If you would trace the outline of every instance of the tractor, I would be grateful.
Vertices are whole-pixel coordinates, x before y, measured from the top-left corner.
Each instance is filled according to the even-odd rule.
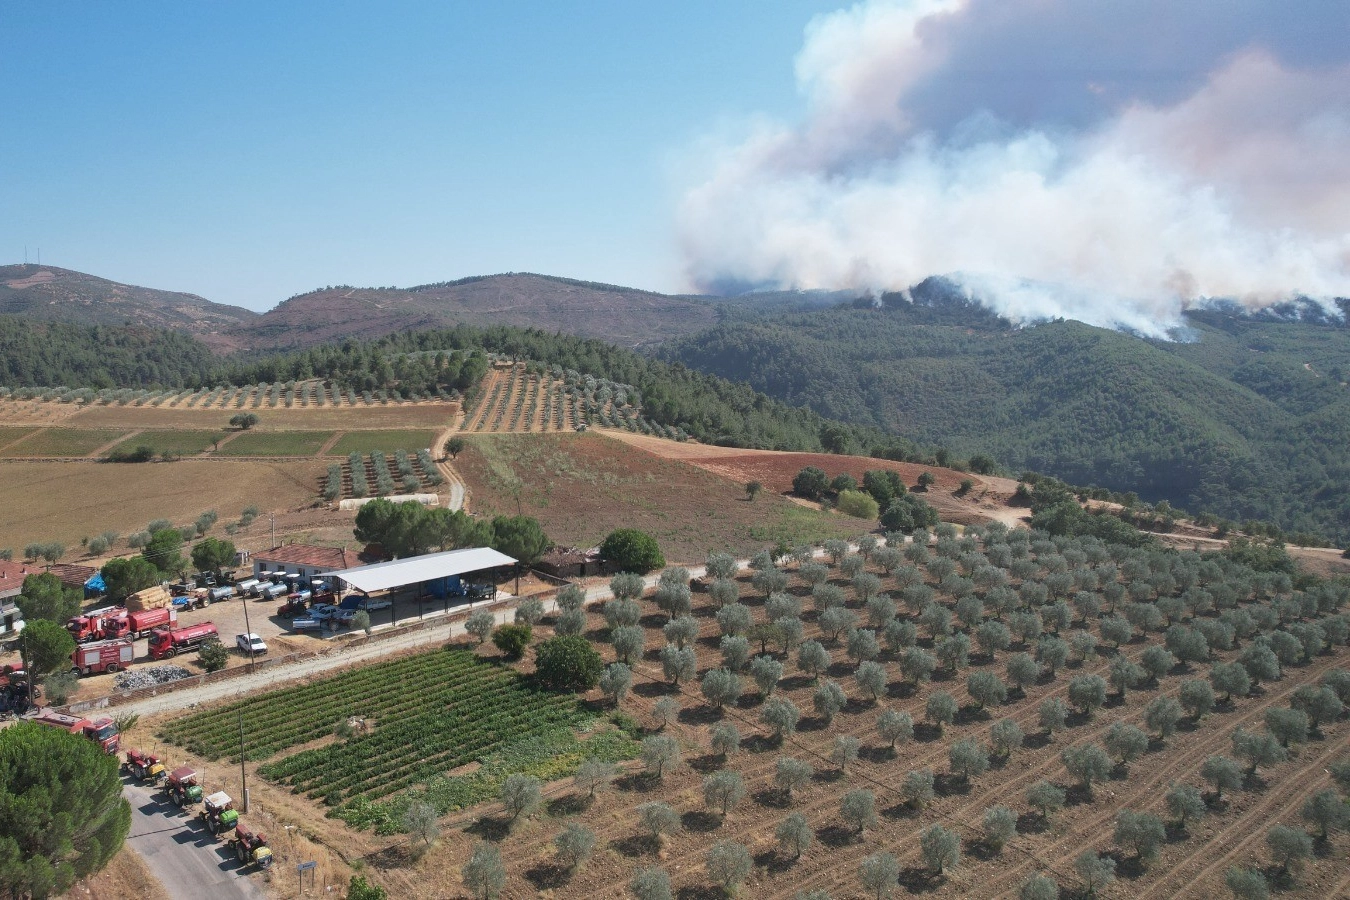
[[[239,815],[234,808],[232,799],[224,791],[214,793],[205,798],[201,815],[206,825],[213,835],[218,835],[235,827],[238,821]]]
[[[237,824],[235,830],[234,850],[237,858],[241,864],[246,865],[255,864],[264,869],[270,867],[273,861],[273,853],[268,845],[266,836],[260,832],[253,832],[242,824]]]
[[[129,772],[139,781],[151,781],[158,782],[165,777],[166,769],[159,757],[154,754],[148,753],[135,749],[127,751],[125,761],[122,766],[123,770]]]
[[[203,793],[200,783],[200,776],[196,769],[190,766],[184,766],[176,769],[168,774],[165,784],[165,790],[171,800],[180,808],[201,800]]]

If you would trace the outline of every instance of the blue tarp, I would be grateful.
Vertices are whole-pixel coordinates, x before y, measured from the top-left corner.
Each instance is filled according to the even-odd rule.
[[[84,587],[87,594],[101,594],[106,592],[106,585],[102,576],[101,572],[97,572],[84,583]]]

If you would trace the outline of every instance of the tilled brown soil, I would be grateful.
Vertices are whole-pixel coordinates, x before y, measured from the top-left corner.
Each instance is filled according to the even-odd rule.
[[[1064,748],[1102,741],[1108,727],[1119,720],[1143,726],[1143,708],[1158,694],[1176,694],[1182,679],[1207,677],[1208,666],[1197,664],[1112,700],[1089,721],[1071,716],[1070,727],[1050,740],[1038,731],[1037,706],[1048,696],[1066,697],[1070,678],[1087,673],[1106,674],[1110,655],[1068,667],[984,715],[967,706],[942,735],[920,724],[928,695],[944,689],[966,704],[965,675],[984,668],[1004,676],[1004,661],[1017,645],[990,661],[973,654],[971,668],[914,689],[903,683],[890,656],[881,657],[891,679],[889,695],[876,705],[860,700],[843,647],[829,645],[835,664],[829,673],[853,699],[830,725],[813,717],[811,684],[788,659],[779,691],[804,712],[799,732],[777,747],[759,723],[761,700],[748,676],[740,703],[718,715],[702,703],[697,684],[665,685],[656,656],[664,616],[645,600],[648,651],[624,710],[649,725],[652,706],[659,697],[674,696],[682,706],[679,723],[667,728],[684,746],[684,765],[658,783],[631,773],[591,803],[581,802],[564,783],[551,786],[552,813],[506,831],[494,806],[452,817],[439,845],[415,865],[391,856],[379,876],[401,894],[426,897],[463,896],[455,876],[478,839],[497,839],[509,874],[504,896],[619,897],[639,867],[659,864],[667,870],[681,898],[720,897],[705,875],[704,856],[714,841],[729,839],[747,846],[756,864],[740,896],[778,898],[819,887],[835,898],[864,897],[857,870],[865,856],[884,850],[896,855],[902,868],[901,891],[944,897],[1013,897],[1022,881],[1037,871],[1055,878],[1069,897],[1082,887],[1071,862],[1085,848],[1111,854],[1119,860],[1118,881],[1097,893],[1102,897],[1227,896],[1222,877],[1231,865],[1269,867],[1264,833],[1273,824],[1303,825],[1298,812],[1307,797],[1328,785],[1327,765],[1350,751],[1350,730],[1344,721],[1323,726],[1321,736],[1292,749],[1289,761],[1264,770],[1184,832],[1173,831],[1157,858],[1145,866],[1113,844],[1114,820],[1122,809],[1153,812],[1167,820],[1162,796],[1173,781],[1204,788],[1197,771],[1209,754],[1230,755],[1233,729],[1261,730],[1266,708],[1287,704],[1294,689],[1348,663],[1344,646],[1289,671],[1254,697],[1238,699],[1181,730],[1096,788],[1091,799],[1074,789],[1059,756]],[[987,743],[990,726],[1001,717],[1015,718],[1029,737],[1025,747],[965,784],[949,774],[948,747],[968,737]],[[1282,896],[1343,897],[1350,888],[1346,838],[1341,834],[1320,849]],[[551,841],[569,814],[600,835],[595,855],[571,876],[556,867]],[[923,867],[917,837],[932,823],[956,830],[962,839],[962,862],[939,878]],[[742,774],[749,793],[725,821],[705,809],[700,786],[703,776],[722,767]],[[683,815],[684,829],[659,848],[640,835],[635,808],[653,799],[669,803]],[[1021,815],[1019,833],[999,854],[988,853],[979,842],[983,810],[1002,803]],[[858,788],[874,791],[880,824],[859,837],[838,816],[841,795]],[[812,783],[787,804],[773,788],[774,762],[782,754],[810,762],[817,771]],[[798,861],[779,854],[773,830],[793,810],[807,816],[816,840]],[[917,736],[892,758],[875,731],[876,716],[886,707],[911,712]],[[938,774],[939,797],[921,812],[906,808],[898,791],[906,772],[925,767]],[[1042,777],[1069,789],[1070,804],[1046,823],[1030,811],[1024,792]],[[706,594],[695,594],[695,611],[703,626],[697,646],[700,673],[719,664],[718,629]],[[721,718],[736,723],[744,739],[741,752],[722,762],[708,754],[708,728]],[[860,759],[840,774],[828,759],[835,738],[850,733],[861,741]],[[1134,658],[1162,637],[1155,633],[1123,647]],[[744,583],[741,598],[763,619],[762,600]],[[593,612],[590,622],[598,647],[604,620]],[[807,638],[819,637],[807,597]],[[793,594],[806,595],[794,577]]]

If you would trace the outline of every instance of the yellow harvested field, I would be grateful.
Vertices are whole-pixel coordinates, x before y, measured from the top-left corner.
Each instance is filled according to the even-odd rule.
[[[148,521],[161,517],[187,523],[206,510],[215,509],[224,523],[237,518],[244,506],[255,505],[265,512],[291,510],[311,504],[316,498],[319,479],[326,471],[326,465],[318,460],[264,462],[185,459],[174,463],[116,464],[93,462],[0,462],[0,547],[20,548],[31,542],[56,541],[77,547],[80,538],[106,530],[128,533],[143,528]]]
[[[452,422],[459,409],[458,403],[440,403],[396,404],[350,407],[265,408],[236,410],[119,406],[93,406],[70,415],[64,424],[86,427],[114,427],[152,429],[226,429],[231,417],[241,412],[256,414],[261,422],[254,428],[260,431],[362,429],[408,427],[445,428]],[[16,416],[6,419],[0,409],[0,422],[23,421]]]

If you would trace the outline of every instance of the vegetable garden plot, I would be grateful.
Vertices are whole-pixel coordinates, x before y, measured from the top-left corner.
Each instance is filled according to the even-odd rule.
[[[540,731],[578,725],[590,718],[574,697],[540,691],[514,671],[481,660],[466,650],[440,650],[366,667],[305,686],[268,693],[171,722],[160,731],[161,737],[207,759],[238,758],[239,715],[242,711],[248,760],[266,760],[288,749],[332,734],[335,723],[350,716],[360,716],[378,723],[371,733],[288,756],[260,767],[261,775],[314,798],[370,800],[383,797],[505,748]]]

